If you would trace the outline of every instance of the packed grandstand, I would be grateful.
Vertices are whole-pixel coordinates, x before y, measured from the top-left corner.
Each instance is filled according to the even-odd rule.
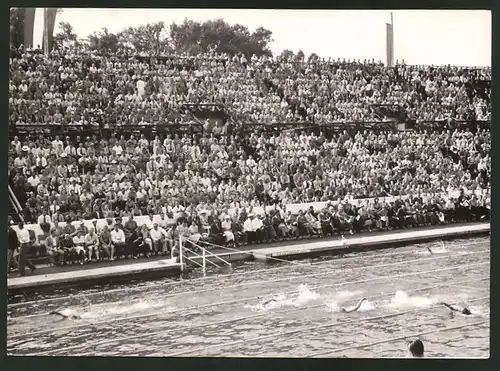
[[[40,226],[41,236],[32,233],[33,254],[64,255],[78,245],[88,252],[75,259],[114,258],[108,247],[115,245],[117,257],[169,252],[180,234],[190,238],[237,245],[308,236],[338,234],[489,219],[491,166],[490,89],[491,70],[444,66],[437,67],[398,65],[394,69],[371,61],[319,60],[288,61],[278,58],[207,53],[194,56],[174,55],[154,58],[90,53],[44,53],[21,49],[11,50],[9,90],[10,141],[9,156],[9,184],[11,188],[12,218]],[[106,219],[106,226],[96,225],[98,242],[85,247],[88,230],[80,221]],[[111,231],[124,230],[125,241],[114,242]],[[397,124],[411,122],[413,130],[402,130]],[[151,216],[143,223],[137,224],[137,216]]]

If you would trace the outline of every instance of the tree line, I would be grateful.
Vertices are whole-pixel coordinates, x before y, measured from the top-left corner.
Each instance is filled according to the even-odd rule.
[[[122,51],[138,54],[158,55],[171,53],[193,55],[211,51],[233,55],[243,54],[247,56],[258,55],[272,56],[270,44],[273,40],[271,31],[260,27],[251,33],[247,27],[237,24],[231,25],[222,19],[211,20],[202,22],[185,19],[181,24],[173,23],[168,26],[162,21],[146,24],[136,27],[128,27],[117,33],[110,32],[105,26],[82,40],[78,39],[71,24],[64,22],[59,23],[59,31],[54,37],[54,45],[56,49],[66,46],[77,45],[83,43],[91,50],[110,53],[116,53]]]
[[[245,26],[238,24],[231,25],[222,19],[218,19],[201,22],[186,19],[181,23],[174,23],[167,25],[162,21],[146,24],[136,27],[128,27],[116,33],[111,32],[105,27],[81,39],[77,35],[72,25],[67,22],[59,22],[59,31],[54,35],[52,47],[57,50],[61,50],[67,47],[85,47],[93,51],[105,53],[115,53],[126,52],[130,54],[138,54],[159,55],[171,53],[193,55],[211,51],[233,55],[244,55],[249,59],[252,55],[261,56],[273,56],[269,45],[273,42],[272,31],[261,26],[252,32]],[[16,48],[23,44],[24,18],[25,8],[10,8],[10,37],[11,45]],[[300,50],[296,53],[285,49],[281,54],[282,58],[289,60],[304,60],[304,53]],[[314,54],[308,58],[318,58]]]

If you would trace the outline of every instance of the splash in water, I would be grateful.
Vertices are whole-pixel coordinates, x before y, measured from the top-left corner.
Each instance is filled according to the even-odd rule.
[[[259,304],[253,305],[245,305],[244,307],[253,311],[264,311],[271,310],[286,306],[293,306],[297,307],[305,304],[311,301],[318,299],[321,295],[312,290],[306,285],[299,285],[297,289],[298,293],[294,295],[293,294],[289,296],[281,294],[265,298]]]
[[[341,300],[350,299],[354,297],[361,297],[363,293],[363,291],[361,290],[347,291],[349,290],[344,290],[338,292],[333,295],[336,300]]]
[[[367,300],[363,301],[358,311],[364,312],[365,311],[369,311],[375,309],[376,307],[373,303]]]
[[[437,298],[428,297],[420,296],[410,296],[404,291],[400,291],[398,290],[390,302],[387,306],[393,308],[412,307],[416,307],[421,308],[428,307],[438,302]]]
[[[69,318],[74,317],[78,317],[78,319],[87,320],[100,320],[108,318],[115,318],[120,315],[125,316],[140,313],[145,313],[149,310],[157,310],[161,308],[165,311],[169,311],[173,309],[172,307],[167,307],[165,301],[143,301],[130,304],[121,301],[119,302],[109,303],[94,305],[90,305],[86,307],[76,309],[68,308],[61,309],[59,312]]]
[[[418,249],[413,251],[414,254],[419,255],[428,255],[441,254],[445,254],[449,252],[446,247],[444,243],[442,241],[436,246],[421,245],[421,248]]]
[[[321,295],[312,290],[306,285],[303,284],[298,286],[298,295],[290,301],[290,304],[297,306],[299,306],[306,303],[310,301],[317,300]]]
[[[362,290],[358,290],[350,291],[344,290],[334,294],[332,299],[325,302],[325,304],[330,312],[341,312],[344,306],[339,304],[344,304],[344,302],[355,298],[358,300],[362,296],[363,292]],[[356,311],[367,311],[375,309],[376,307],[375,305],[366,299],[364,299],[359,307]]]

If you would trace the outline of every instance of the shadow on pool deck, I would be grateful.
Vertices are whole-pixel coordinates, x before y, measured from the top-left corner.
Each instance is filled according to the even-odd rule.
[[[34,274],[27,267],[25,271],[27,275],[33,275],[58,273],[86,269],[99,268],[119,265],[140,263],[163,260],[171,257],[169,256],[153,256],[148,258],[143,257],[136,259],[122,259],[112,262],[107,260],[99,262],[93,262],[82,265],[77,264],[73,265],[71,264],[64,266],[51,267],[47,265],[38,265]],[[301,244],[305,245],[319,240],[326,241],[334,241],[339,239],[339,236],[321,238],[317,237],[281,241],[268,244],[263,244],[245,245],[235,248],[240,251],[250,251],[265,248],[269,248],[281,246],[293,246]],[[347,239],[356,237],[360,235],[376,234],[377,235],[396,234],[411,231],[442,229],[453,227],[460,225],[475,224],[479,223],[462,223],[455,224],[431,226],[425,227],[377,232],[365,232],[352,235],[345,235]],[[230,252],[230,250],[218,248],[215,248],[209,251],[215,254]],[[19,271],[9,273],[8,278],[19,277]]]

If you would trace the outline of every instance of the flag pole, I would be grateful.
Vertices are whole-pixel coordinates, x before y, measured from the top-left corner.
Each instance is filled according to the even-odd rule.
[[[43,8],[44,14],[44,22],[43,41],[43,50],[45,55],[48,55],[48,32],[47,19],[48,15],[47,12],[47,8]]]
[[[392,64],[394,65],[395,47],[394,43],[395,45],[394,38],[395,40],[394,27],[393,16],[393,12],[390,13],[391,18],[391,22],[392,36]]]

